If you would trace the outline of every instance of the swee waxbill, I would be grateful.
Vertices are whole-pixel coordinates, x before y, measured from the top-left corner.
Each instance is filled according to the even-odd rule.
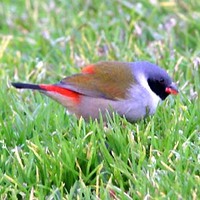
[[[30,89],[37,90],[52,98],[67,108],[67,110],[79,117],[81,116],[87,120],[91,117],[92,119],[99,118],[100,111],[105,121],[107,112],[117,112],[120,116],[124,116],[129,121],[136,121],[154,113],[160,100],[164,100],[169,94],[177,94],[178,92],[176,85],[172,81],[172,80],[165,70],[156,65],[146,61],[130,62],[105,62],[107,61],[89,65],[83,68],[81,73],[66,77],[58,83],[54,84],[38,84],[16,83],[12,83],[13,86],[20,89]]]

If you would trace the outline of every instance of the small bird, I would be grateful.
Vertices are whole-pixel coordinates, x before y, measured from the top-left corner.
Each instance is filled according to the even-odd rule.
[[[78,118],[82,116],[85,120],[94,119],[99,119],[100,113],[105,121],[106,119],[106,113],[117,112],[120,116],[124,116],[128,121],[133,122],[145,118],[146,116],[154,114],[160,100],[164,100],[170,94],[178,95],[178,89],[170,77],[165,70],[156,65],[146,61],[128,62],[103,61],[95,64],[85,66],[80,73],[67,77],[55,84],[39,84],[17,83],[12,83],[13,86],[20,89],[28,89],[37,90],[52,98],[63,105],[70,112],[75,114]]]

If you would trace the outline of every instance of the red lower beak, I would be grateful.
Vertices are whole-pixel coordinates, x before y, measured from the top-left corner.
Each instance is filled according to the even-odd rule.
[[[176,85],[175,85],[173,82],[170,86],[166,87],[165,92],[169,94],[177,95],[179,92]]]

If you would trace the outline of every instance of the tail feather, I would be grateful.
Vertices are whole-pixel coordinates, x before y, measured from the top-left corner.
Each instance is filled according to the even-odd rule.
[[[43,84],[37,84],[19,83],[11,83],[15,88],[20,89],[25,89],[40,90],[41,92],[45,92],[48,96],[53,97],[54,95],[54,99],[61,98],[55,94],[57,93],[63,96],[65,96],[74,100],[74,102],[79,102],[80,96],[80,94],[76,92],[62,87],[57,85]]]
[[[39,90],[43,90],[40,86],[40,85],[33,84],[21,83],[11,83],[15,88],[22,89],[28,89]]]

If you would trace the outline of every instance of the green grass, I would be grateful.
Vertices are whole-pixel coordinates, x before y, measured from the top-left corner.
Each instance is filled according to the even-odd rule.
[[[127,0],[104,1],[40,0],[1,0],[0,6],[0,103],[0,199],[139,199],[198,199],[200,195],[200,52],[200,1],[167,1],[153,4],[147,1],[141,1],[137,4]],[[24,91],[18,91],[11,86],[10,82],[17,81],[40,83],[53,83],[68,75],[78,72],[80,66],[89,63],[93,63],[101,60],[116,60],[123,61],[148,60],[158,64],[167,70],[179,86],[180,92],[178,96],[168,98],[158,109],[155,115],[137,123],[132,124],[116,115],[109,122],[106,128],[102,122],[92,121],[88,123],[66,114],[62,106],[36,92]]]

